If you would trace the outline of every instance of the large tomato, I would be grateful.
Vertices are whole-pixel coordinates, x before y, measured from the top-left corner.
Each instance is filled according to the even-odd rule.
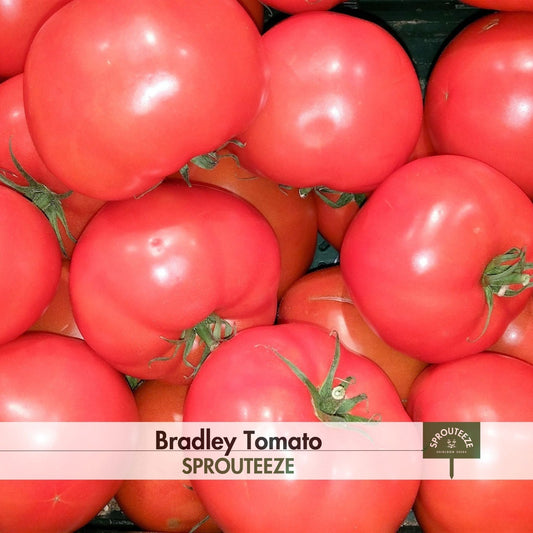
[[[15,339],[34,323],[52,300],[59,282],[61,271],[61,252],[55,235],[43,213],[23,196],[3,185],[0,185],[0,248],[2,252],[0,263],[0,302],[3,317],[0,328],[0,344]]]
[[[74,249],[70,270],[70,293],[75,320],[85,340],[101,355],[119,370],[133,377],[144,378],[174,377],[181,380],[192,371],[184,364],[182,353],[188,340],[193,341],[199,332],[204,340],[213,327],[218,336],[206,342],[218,342],[228,333],[226,326],[230,324],[236,329],[275,322],[280,269],[279,246],[272,228],[263,216],[249,203],[228,191],[201,184],[190,186],[173,180],[163,184],[140,198],[106,203],[89,222]]]
[[[24,70],[24,95],[29,128],[36,147],[48,168],[73,190],[104,200],[127,198],[144,192],[181,167],[192,157],[214,150],[242,131],[256,115],[264,97],[265,73],[260,34],[252,19],[236,0],[196,0],[190,3],[165,0],[73,0],[51,16],[41,28],[31,44]]]
[[[414,381],[406,408],[415,422],[533,422],[533,365],[501,354],[479,353],[457,360],[429,367]],[[531,504],[533,493],[533,480],[502,480],[482,479],[482,473],[493,464],[499,464],[502,457],[507,455],[509,450],[481,439],[481,460],[478,464],[479,479],[422,480],[414,508],[417,519],[425,533],[444,533],[461,532],[482,533],[493,531],[515,533],[527,533],[533,523],[533,508]],[[512,437],[519,439],[528,438],[520,433]],[[524,457],[519,460],[527,461],[529,457]]]
[[[192,488],[189,481],[184,479],[174,480],[124,480],[115,496],[116,500],[124,514],[138,526],[147,531],[186,533],[207,518],[207,512]],[[142,381],[133,391],[141,422],[181,422],[183,417],[183,405],[188,389],[187,385],[170,384],[159,380]],[[221,531],[212,519],[208,520],[195,530],[199,533],[211,533]]]
[[[372,331],[352,302],[338,264],[308,273],[296,281],[287,291],[279,304],[277,321],[281,323],[292,322],[309,322],[338,333],[340,341],[351,351],[364,355],[378,364],[389,377],[395,386],[402,401],[406,402],[410,387],[414,379],[426,365],[424,362],[404,354],[390,347]]]
[[[191,182],[209,183],[229,190],[253,204],[268,220],[275,232],[280,246],[281,262],[281,275],[278,293],[279,298],[285,292],[289,285],[306,272],[311,264],[314,256],[317,238],[317,220],[316,205],[311,196],[302,198],[296,189],[280,188],[279,184],[270,179],[255,175],[244,168],[232,157],[227,149],[218,151],[218,163],[212,168],[208,169],[192,164],[190,166],[189,175]]]
[[[318,413],[327,419],[328,414],[321,410],[320,402],[312,403],[310,392],[286,363],[277,357],[277,352],[298,367],[316,387],[320,387],[328,375],[336,347],[335,338],[322,328],[311,324],[294,323],[250,328],[241,332],[215,350],[202,367],[190,387],[185,401],[184,420],[203,422],[319,422]],[[270,531],[274,525],[278,532],[304,531],[310,533],[329,531],[350,532],[355,530],[368,533],[397,531],[412,505],[419,483],[415,480],[339,480],[334,478],[323,480],[192,480],[193,486],[213,519],[228,533]],[[340,346],[340,358],[333,383],[353,375],[355,382],[346,387],[347,396],[352,397],[364,392],[368,399],[358,403],[350,410],[351,414],[366,417],[378,416],[384,421],[410,421],[391,382],[375,363]],[[328,399],[332,388],[324,387]]]
[[[0,18],[2,30],[0,34],[0,48],[3,52],[0,56],[0,78],[8,78],[23,72],[25,59],[32,40],[40,27],[45,21],[51,15],[70,0],[10,0],[0,2]]]
[[[518,184],[529,196],[533,197],[533,154],[530,141],[533,135],[533,23],[533,13],[521,12],[500,12],[481,17],[469,25],[451,41],[438,58],[427,84],[425,107],[426,120],[431,141],[437,153],[459,154],[479,159],[493,166]]]
[[[297,187],[326,186],[336,191],[364,192],[372,189],[390,173],[407,160],[417,141],[422,119],[422,101],[420,85],[412,62],[398,41],[386,30],[375,23],[354,16],[328,11],[294,14],[275,25],[263,34],[262,38],[270,74],[269,90],[264,107],[248,129],[238,137],[246,146],[234,148],[245,168],[286,185]]]
[[[531,269],[530,256],[533,237],[533,204],[523,191],[501,173],[482,162],[460,156],[442,155],[422,158],[409,162],[387,179],[371,196],[350,225],[341,250],[340,265],[354,302],[367,322],[388,345],[432,364],[484,350],[500,337],[509,323],[526,306]]]
[[[124,377],[95,354],[83,341],[49,333],[27,333],[0,348],[0,422],[133,422],[139,419],[132,393]],[[73,480],[43,481],[8,480],[0,482],[0,531],[12,533],[70,533],[91,520],[112,497],[120,485],[121,480]],[[43,436],[36,433],[36,439]]]

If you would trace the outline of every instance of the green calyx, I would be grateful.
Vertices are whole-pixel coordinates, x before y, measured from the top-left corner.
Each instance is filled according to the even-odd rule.
[[[172,359],[177,355],[179,350],[183,347],[183,352],[182,356],[184,364],[193,370],[192,374],[188,377],[191,379],[196,375],[204,361],[205,361],[212,351],[216,349],[222,342],[230,339],[235,333],[235,329],[231,324],[214,313],[212,313],[206,318],[191,328],[184,330],[179,339],[170,339],[162,337],[162,339],[174,345],[175,348],[170,356],[158,357],[151,360],[150,363],[158,361],[164,361]],[[198,364],[194,365],[188,360],[191,353],[193,346],[198,337],[203,345],[203,350]]]
[[[341,208],[354,201],[360,208],[365,202],[368,196],[363,193],[340,192],[324,186],[317,187],[312,187],[300,188],[299,191],[300,196],[306,198],[312,191],[324,202],[329,206],[333,208]],[[336,201],[326,195],[333,194],[339,195]]]
[[[13,153],[10,140],[9,145],[9,149],[12,161],[23,178],[27,181],[28,185],[23,186],[16,183],[7,175],[15,176],[13,172],[4,169],[0,169],[0,182],[12,189],[23,195],[42,211],[50,223],[55,233],[59,243],[62,254],[65,258],[68,256],[59,228],[59,223],[61,223],[69,239],[76,243],[76,239],[70,232],[61,201],[71,195],[72,191],[61,194],[56,193],[47,188],[45,185],[38,182],[26,171],[18,161]]]
[[[487,318],[483,330],[478,338],[479,338],[486,332],[491,318],[494,305],[494,296],[503,297],[510,297],[515,296],[527,289],[533,287],[532,277],[533,263],[526,262],[526,250],[521,248],[514,247],[504,253],[493,258],[484,270],[481,281],[484,292],[488,310]]]
[[[334,356],[327,375],[320,387],[316,387],[302,371],[293,363],[278,352],[275,348],[268,346],[263,346],[269,349],[280,359],[284,362],[307,388],[309,390],[317,418],[324,422],[369,422],[377,419],[374,417],[363,417],[350,414],[350,411],[358,404],[363,401],[367,400],[367,395],[363,393],[350,397],[346,397],[347,389],[356,380],[351,376],[341,379],[335,377],[340,358],[340,342],[336,331],[335,334],[336,342]],[[338,384],[334,384],[337,380]]]

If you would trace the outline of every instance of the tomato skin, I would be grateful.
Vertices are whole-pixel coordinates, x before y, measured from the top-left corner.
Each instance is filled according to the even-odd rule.
[[[428,80],[425,103],[425,112],[430,138],[437,153],[459,154],[482,160],[497,169],[520,186],[529,196],[533,198],[533,157],[529,141],[533,134],[533,72],[530,67],[533,56],[533,13],[521,12],[501,12],[483,16],[470,24],[451,41],[438,58]]]
[[[430,367],[422,372],[412,386],[407,408],[414,421],[533,422],[533,365],[501,354],[485,352]],[[529,531],[533,522],[533,510],[531,506],[533,480],[466,480],[455,479],[451,480],[423,480],[414,507],[415,514],[424,532],[451,533],[457,531],[480,533],[488,531],[525,532]],[[485,447],[483,464],[487,461],[498,461],[501,454],[506,454],[506,450],[492,449]]]
[[[533,11],[533,2],[530,0],[462,0],[462,3],[472,6],[486,9],[506,11]]]
[[[71,0],[41,0],[37,1],[31,0],[10,0],[0,2],[0,19],[2,23],[2,31],[0,37],[0,48],[3,52],[0,58],[0,78],[9,78],[23,72],[25,59],[32,40],[40,27],[46,19]]]
[[[273,180],[255,175],[244,168],[230,156],[231,152],[226,149],[217,152],[221,159],[213,169],[203,169],[193,164],[190,165],[189,177],[192,182],[212,184],[228,190],[252,203],[268,220],[277,236],[280,247],[281,261],[281,275],[278,293],[278,299],[293,282],[306,272],[311,265],[315,252],[317,237],[317,217],[316,206],[312,197],[302,198],[296,189],[283,189]]]
[[[20,194],[4,185],[0,185],[0,247],[2,251],[2,259],[0,263],[0,304],[3,310],[3,318],[0,329],[0,344],[13,340],[33,324],[43,312],[51,301],[58,285],[61,272],[61,254],[58,242],[52,229],[42,212]]]
[[[249,15],[236,0],[200,0],[193,2],[176,2],[172,0],[73,0],[47,20],[32,42],[25,65],[24,97],[29,128],[36,147],[48,168],[70,188],[86,195],[105,200],[123,199],[143,193],[183,166],[193,157],[216,149],[243,130],[256,115],[264,97],[266,76],[259,31]]]
[[[124,514],[139,527],[146,531],[187,533],[206,516],[207,512],[187,480],[124,480],[115,496],[116,500]],[[156,380],[142,381],[133,391],[141,422],[181,422],[183,417],[183,408],[188,386],[171,384]],[[196,530],[200,533],[215,533],[221,531],[211,518]]]
[[[391,348],[372,331],[352,302],[339,265],[333,265],[309,273],[297,280],[286,292],[278,307],[277,323],[298,322],[309,322],[323,327],[329,331],[337,331],[340,340],[349,350],[365,356],[372,360],[382,368],[394,384],[402,401],[406,403],[411,383],[427,364]]]
[[[263,31],[264,25],[264,4],[256,0],[239,0],[239,3],[243,6],[250,16],[256,25],[259,31]]]
[[[83,341],[49,333],[25,333],[15,340],[0,347],[0,421],[20,422],[43,421],[111,421],[135,422],[139,419],[132,393],[125,379],[94,353]],[[117,480],[13,481],[0,481],[0,530],[12,533],[69,533],[89,522],[113,496],[121,482]]]
[[[486,331],[482,334],[488,315],[488,309],[481,281],[486,267],[493,258],[514,247],[530,250],[533,236],[533,206],[529,198],[513,183],[499,172],[481,162],[460,156],[441,156],[417,159],[405,165],[391,176],[375,191],[354,219],[345,237],[341,251],[340,265],[354,302],[367,322],[387,344],[405,353],[429,363],[436,363],[484,350],[499,338],[509,323],[525,306],[529,295],[527,290],[514,297],[494,297],[494,308]],[[513,205],[512,218],[508,211],[508,205]]]
[[[293,14],[311,11],[321,11],[328,10],[337,5],[343,2],[340,0],[316,0],[312,1],[306,0],[268,0],[264,3],[270,7],[289,14]]]
[[[251,204],[231,193],[217,188],[199,184],[189,187],[183,182],[166,182],[140,198],[107,203],[89,222],[74,249],[70,271],[70,292],[74,317],[85,340],[117,369],[133,377],[151,379],[173,376],[183,361],[172,340],[178,340],[183,330],[194,327],[214,312],[238,329],[274,322],[280,271],[279,245],[272,229],[266,220]]]
[[[325,330],[312,324],[294,323],[250,328],[241,332],[215,350],[200,369],[187,394],[184,410],[184,421],[240,421],[244,422],[265,421],[317,421],[309,392],[286,364],[274,355],[273,348],[298,366],[317,387],[322,383],[330,367],[336,340]],[[409,481],[270,480],[224,481],[193,480],[193,485],[210,514],[226,533],[269,531],[275,522],[277,531],[306,531],[310,532],[335,531],[396,532],[414,501],[419,481]],[[367,416],[379,413],[383,420],[410,421],[391,382],[377,365],[368,359],[350,352],[342,346],[337,376],[341,379],[351,375],[356,378],[356,385],[347,389],[349,396],[365,390],[370,401],[358,404],[351,413]],[[280,506],[280,493],[284,495]],[[218,385],[213,388],[214,378]]]
[[[264,106],[250,126],[239,137],[245,147],[232,147],[245,168],[283,184],[296,187],[326,186],[337,191],[360,193],[370,191],[391,172],[407,160],[417,141],[422,118],[422,99],[420,86],[413,64],[401,46],[386,30],[374,23],[349,15],[328,11],[298,13],[283,20],[264,33],[262,38],[270,73],[269,91]]]

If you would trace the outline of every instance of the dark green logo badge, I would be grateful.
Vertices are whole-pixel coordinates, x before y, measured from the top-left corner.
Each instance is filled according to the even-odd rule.
[[[480,458],[480,422],[423,422],[423,458],[441,458],[450,460],[450,478],[454,478],[454,459]]]

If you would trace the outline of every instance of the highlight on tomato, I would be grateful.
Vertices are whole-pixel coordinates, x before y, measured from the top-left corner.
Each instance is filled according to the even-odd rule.
[[[200,359],[237,330],[255,325],[273,323],[275,319],[280,272],[280,256],[278,242],[270,224],[250,203],[228,191],[203,184],[186,185],[183,181],[165,182],[140,198],[106,203],[88,223],[74,249],[70,269],[70,294],[75,321],[83,337],[91,347],[117,369],[130,376],[141,379],[162,378],[181,381],[190,379],[198,365],[187,356],[197,340],[201,348]]]
[[[515,358],[495,353],[482,352],[456,360],[430,366],[421,373],[413,384],[406,409],[415,422],[533,422],[533,365]],[[508,455],[512,442],[521,442],[526,438],[523,430],[510,427],[500,431],[505,433],[505,442],[481,438],[481,459],[469,462],[469,469],[473,479],[461,479],[457,478],[440,480],[423,479],[414,506],[414,512],[423,532],[436,533],[444,531],[493,531],[526,532],[533,520],[533,508],[530,503],[533,492],[533,479],[492,479],[489,474],[494,471],[494,466],[501,463],[501,458]],[[528,456],[519,459],[528,462]]]
[[[97,355],[84,341],[51,333],[32,332],[23,334],[16,339],[0,346],[0,422],[138,422],[138,414],[131,390],[125,378]],[[0,480],[0,530],[12,533],[69,533],[77,530],[90,521],[111,499],[121,485],[121,480]],[[50,429],[48,434],[35,432],[33,446],[38,450],[44,437],[56,443],[61,437]]]
[[[260,33],[254,21],[236,0],[196,0],[190,3],[165,0],[72,0],[47,19],[31,43],[24,68],[24,100],[29,129],[37,150],[50,171],[71,189],[86,195],[104,200],[124,199],[142,194],[156,185],[167,175],[180,169],[193,157],[215,150],[246,128],[260,110],[266,90],[266,73]]]
[[[209,422],[298,422],[345,421],[377,419],[384,421],[410,421],[393,385],[380,367],[367,358],[349,351],[340,344],[334,335],[313,324],[292,323],[248,328],[237,333],[233,338],[219,346],[204,363],[190,386],[184,404],[184,421]],[[270,530],[273,523],[278,531],[329,531],[396,532],[412,506],[419,484],[418,480],[338,480],[332,472],[330,479],[316,480],[283,479],[225,480],[194,479],[192,484],[210,515],[224,531],[255,533]],[[342,387],[346,394],[332,402],[332,392]]]
[[[207,514],[206,510],[188,480],[182,479],[173,480],[124,480],[114,497],[120,508],[129,519],[145,531],[188,533],[193,529],[199,533],[218,533],[220,529]],[[158,380],[143,381],[135,388],[133,393],[141,422],[181,422],[183,418],[183,406],[189,385],[172,384]]]
[[[437,363],[485,350],[502,335],[510,321],[520,313],[527,303],[532,271],[533,205],[525,193],[507,177],[483,162],[461,156],[441,155],[417,159],[408,163],[390,176],[372,194],[352,222],[344,239],[340,257],[341,270],[354,302],[367,322],[386,343],[398,350],[429,363]]]
[[[422,361],[391,348],[369,327],[352,301],[339,265],[332,265],[308,273],[295,282],[287,291],[278,306],[277,323],[304,322],[311,323],[337,333],[342,344],[351,351],[365,356],[378,364],[391,380],[404,404],[407,400],[409,390],[415,377],[428,365]]]

